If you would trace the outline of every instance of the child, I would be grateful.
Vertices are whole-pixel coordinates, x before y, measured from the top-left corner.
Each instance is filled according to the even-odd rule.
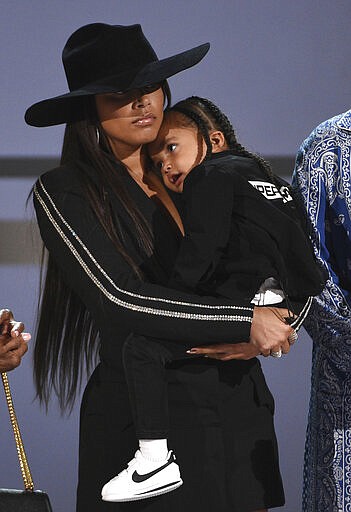
[[[202,98],[192,97],[178,103],[167,111],[157,139],[147,148],[154,165],[161,172],[164,184],[172,191],[183,195],[185,237],[181,243],[174,270],[169,285],[179,289],[190,289],[204,294],[238,298],[258,306],[276,305],[289,309],[291,316],[288,320],[295,329],[291,342],[295,341],[297,331],[308,312],[312,295],[317,295],[323,287],[324,279],[315,261],[308,238],[303,229],[304,220],[287,184],[273,174],[268,164],[261,158],[247,151],[236,140],[234,131],[227,117],[210,101]],[[124,345],[124,362],[134,420],[140,448],[127,468],[104,486],[102,496],[105,501],[129,501],[141,499],[172,491],[183,484],[173,452],[169,452],[167,444],[168,426],[166,364],[189,355],[201,355],[201,349],[192,349],[182,344],[130,335]],[[280,351],[271,353],[275,357],[281,357]]]

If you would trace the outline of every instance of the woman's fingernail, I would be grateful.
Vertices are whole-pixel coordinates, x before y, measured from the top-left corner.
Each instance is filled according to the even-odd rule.
[[[26,332],[24,332],[23,334],[22,332],[22,337],[24,341],[29,341],[31,338],[31,334]]]
[[[16,331],[13,331],[16,337],[18,337],[20,334],[18,330],[14,330]]]
[[[192,354],[197,353],[197,350],[192,348],[192,349],[186,351],[186,353]]]

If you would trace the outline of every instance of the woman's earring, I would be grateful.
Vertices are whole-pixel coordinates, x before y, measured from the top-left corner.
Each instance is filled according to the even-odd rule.
[[[100,128],[96,127],[96,135],[97,145],[99,145],[100,141],[100,134],[99,129]]]

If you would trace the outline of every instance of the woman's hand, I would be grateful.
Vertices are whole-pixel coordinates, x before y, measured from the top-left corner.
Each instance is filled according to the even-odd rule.
[[[31,337],[29,333],[23,333],[24,325],[22,322],[16,322],[11,311],[7,309],[0,309],[0,372],[10,371],[20,365],[23,355],[28,351],[27,341],[29,341]]]
[[[288,309],[269,307],[255,307],[253,317],[250,335],[250,339],[249,343],[221,344],[208,345],[201,347],[196,347],[189,350],[188,353],[225,361],[233,359],[242,360],[247,360],[260,355],[268,356],[276,353],[275,357],[279,357],[282,353],[287,354],[293,341],[287,339],[294,333],[294,329],[285,321],[285,317],[291,317],[291,313]]]
[[[197,354],[217,360],[226,361],[234,359],[239,360],[248,360],[255,357],[260,354],[260,350],[251,342],[246,343],[228,344],[222,344],[208,345],[201,347],[193,348],[187,352],[190,354]]]
[[[286,323],[284,318],[291,316],[290,310],[271,307],[256,307],[255,305],[254,309],[250,335],[250,341],[259,351],[262,355],[267,356],[273,353],[277,353],[281,352],[284,354],[288,353],[290,349],[290,344],[288,338],[294,331],[292,327]]]

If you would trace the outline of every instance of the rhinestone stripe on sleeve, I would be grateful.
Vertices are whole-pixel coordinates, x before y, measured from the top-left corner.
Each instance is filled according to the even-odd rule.
[[[34,186],[34,193],[51,223],[93,283],[97,286],[106,297],[111,301],[122,307],[136,311],[149,314],[181,318],[192,320],[225,321],[231,321],[240,322],[238,321],[252,322],[252,317],[243,315],[212,315],[189,313],[165,310],[129,303],[118,298],[107,290],[88,266],[72,243],[65,234],[55,220],[45,202],[41,196],[36,186]],[[96,261],[74,231],[63,218],[55,206],[55,210],[58,214],[73,236],[83,248],[95,265],[117,291],[144,300],[153,300],[182,306],[186,306],[215,309],[221,308],[226,309],[244,309],[237,306],[215,306],[189,303],[178,301],[174,301],[160,298],[148,297],[136,294],[120,289]],[[50,203],[54,204],[50,197]],[[48,197],[48,193],[45,191]],[[244,308],[250,310],[249,308]]]
[[[40,178],[39,181],[44,193],[50,202],[54,210],[62,222],[71,233],[94,264],[115,289],[119,292],[142,300],[162,302],[172,304],[192,307],[196,307],[214,309],[219,309],[248,311],[252,311],[252,308],[230,305],[208,305],[177,301],[156,297],[145,296],[122,289],[117,286],[95,259],[83,242],[64,218],[57,208],[54,202],[46,190]],[[34,190],[38,190],[36,186]]]
[[[84,243],[75,232],[59,211],[54,202],[43,185],[41,178],[39,178],[39,182],[42,188],[44,193],[48,199],[58,217],[71,233],[94,264],[102,274],[118,292],[140,299],[144,300],[161,302],[165,302],[170,304],[181,305],[192,307],[197,307],[215,309],[228,309],[252,311],[252,308],[247,307],[223,305],[208,305],[177,301],[156,297],[145,296],[122,289],[118,287],[99,264]]]

